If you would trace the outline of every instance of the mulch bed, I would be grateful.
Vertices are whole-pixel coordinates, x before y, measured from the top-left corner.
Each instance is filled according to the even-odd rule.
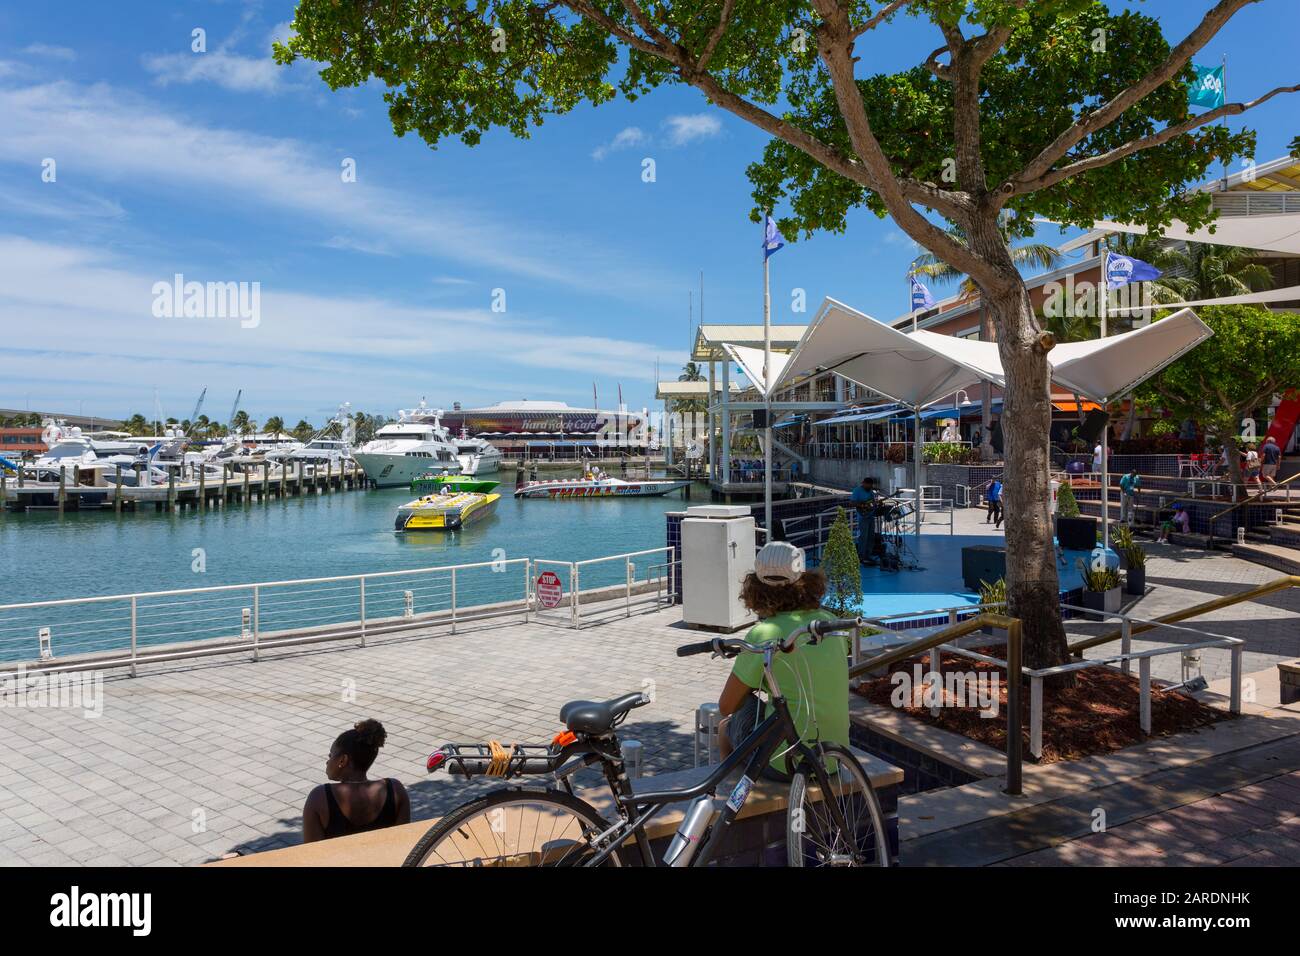
[[[1139,681],[1135,673],[1130,677],[1111,667],[1100,666],[1075,672],[1075,687],[1061,689],[1045,683],[1043,695],[1043,755],[1038,763],[1049,763],[1114,752],[1148,739],[1139,728]],[[1004,668],[952,654],[943,654],[940,670],[998,676],[999,705],[996,717],[983,717],[967,696],[959,706],[942,706],[936,718],[922,701],[920,688],[912,687],[913,699],[897,707],[894,698],[903,691],[887,676],[865,680],[854,692],[880,706],[900,710],[916,719],[966,737],[1005,752],[1007,737],[1007,690]],[[1231,717],[1229,713],[1205,705],[1180,692],[1160,691],[1153,681],[1152,696],[1152,737],[1167,736],[1201,728]],[[1023,753],[1029,761],[1029,680],[1021,686]],[[912,675],[915,662],[922,662],[922,674],[928,672],[928,654],[893,666],[890,671]],[[987,656],[1002,657],[1006,647],[974,648]],[[946,683],[942,694],[945,702],[953,701]]]

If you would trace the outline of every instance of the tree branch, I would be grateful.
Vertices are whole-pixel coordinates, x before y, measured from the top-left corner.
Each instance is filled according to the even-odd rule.
[[[1111,123],[1133,105],[1174,77],[1195,53],[1199,51],[1242,7],[1260,0],[1220,0],[1200,22],[1170,53],[1164,62],[1142,79],[1117,95],[1100,108],[1079,118],[1002,187],[1008,196],[1014,194],[1014,183],[1034,180],[1044,175],[1080,141]]]
[[[1279,87],[1250,102],[1227,104],[1156,133],[1129,142],[1105,153],[1082,159],[1051,171],[1030,181],[1018,179],[1010,182],[1011,192],[1007,193],[1005,185],[1003,191],[1008,198],[1046,188],[1072,176],[1097,168],[1101,168],[1139,151],[1161,145],[1202,126],[1207,125],[1224,116],[1240,114],[1259,105],[1280,94],[1300,92],[1300,84],[1284,87]]]
[[[724,0],[718,22],[706,42],[705,48],[696,62],[695,67],[696,72],[703,72],[706,68],[723,36],[727,28],[737,0]]]
[[[884,8],[861,25],[852,31],[851,36],[854,40],[878,26],[881,22],[911,2],[911,0],[894,0]]]

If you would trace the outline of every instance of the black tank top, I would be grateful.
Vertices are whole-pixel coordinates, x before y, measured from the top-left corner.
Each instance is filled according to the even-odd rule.
[[[390,777],[386,782],[386,794],[385,801],[376,817],[370,822],[364,825],[356,825],[344,815],[334,795],[332,783],[325,786],[328,814],[328,820],[324,829],[325,839],[381,829],[395,824],[397,817],[397,802],[394,789],[393,781]]]

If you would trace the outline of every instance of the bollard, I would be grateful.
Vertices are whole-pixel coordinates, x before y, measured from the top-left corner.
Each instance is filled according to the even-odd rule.
[[[712,765],[718,761],[718,729],[721,718],[719,707],[716,702],[705,702],[697,708],[695,718],[694,759],[696,768],[701,766],[701,751],[703,751],[705,759],[704,765]]]
[[[623,740],[621,746],[624,761],[625,773],[629,779],[639,779],[642,774],[643,744],[637,740]]]
[[[413,592],[410,590],[404,590],[404,606],[403,617],[408,620],[413,618]]]
[[[1236,539],[1238,544],[1246,544],[1246,528],[1240,526],[1237,528]]]
[[[41,660],[45,661],[53,659],[51,643],[51,631],[49,627],[43,627],[38,630],[39,656]]]
[[[1200,648],[1193,648],[1181,651],[1182,682],[1186,683],[1202,673]]]

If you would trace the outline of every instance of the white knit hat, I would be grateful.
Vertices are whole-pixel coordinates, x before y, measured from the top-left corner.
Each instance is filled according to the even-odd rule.
[[[755,573],[760,580],[766,583],[787,583],[795,581],[804,573],[806,566],[805,555],[803,550],[788,543],[779,541],[767,544],[758,552],[755,562]]]

